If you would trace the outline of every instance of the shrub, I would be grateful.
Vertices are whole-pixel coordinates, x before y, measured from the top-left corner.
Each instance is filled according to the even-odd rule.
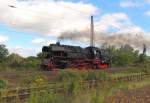
[[[5,80],[0,79],[0,89],[5,89],[7,85]]]
[[[66,87],[65,89],[66,89],[68,94],[71,95],[77,95],[79,93],[80,89],[80,85],[79,81],[75,80],[71,80],[71,82],[70,80]]]
[[[34,75],[36,76],[30,76],[24,79],[25,85],[27,84],[27,86],[37,86],[35,87],[39,86],[42,86],[46,84],[47,83],[47,79],[46,76],[39,74]]]
[[[56,81],[68,81],[76,79],[79,79],[81,77],[74,71],[67,71],[64,70],[60,71],[56,78],[55,77]]]
[[[94,79],[94,80],[102,78],[107,76],[109,74],[107,72],[103,71],[92,71],[88,72],[87,78],[85,79],[90,80]]]

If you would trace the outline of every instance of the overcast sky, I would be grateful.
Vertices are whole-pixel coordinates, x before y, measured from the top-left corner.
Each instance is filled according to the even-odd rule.
[[[90,20],[90,16],[94,14],[95,27],[95,31],[104,33],[106,34],[96,34],[101,36],[100,43],[103,43],[103,39],[106,39],[105,42],[112,43],[112,42],[117,43],[129,43],[134,46],[137,47],[138,40],[134,41],[137,38],[141,44],[146,43],[148,46],[150,43],[150,4],[150,0],[0,0],[0,44],[5,44],[11,53],[17,53],[25,57],[30,56],[35,56],[39,52],[40,52],[43,45],[48,45],[51,43],[55,43],[60,35],[65,32],[72,32],[76,31],[81,32],[89,30]],[[71,44],[85,46],[89,44],[81,41],[83,40],[78,39],[79,41],[72,42],[70,41],[64,41],[61,43],[67,44]],[[118,41],[118,39],[116,36],[118,32],[124,35],[123,38]],[[109,38],[103,36],[116,35],[113,37],[113,41]],[[89,37],[86,33],[83,39]],[[124,36],[127,36],[132,40],[126,40],[129,39]],[[115,34],[108,34],[112,32]],[[134,37],[138,36],[138,38]],[[132,35],[125,35],[130,34]]]

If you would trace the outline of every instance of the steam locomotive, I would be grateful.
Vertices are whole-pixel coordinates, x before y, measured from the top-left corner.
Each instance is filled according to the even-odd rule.
[[[48,70],[63,69],[68,68],[85,69],[107,69],[109,67],[110,63],[110,58],[109,54],[106,50],[98,48],[93,46],[88,46],[90,47],[83,48],[79,46],[64,45],[60,44],[60,42],[55,43],[57,44],[51,44],[48,46],[43,46],[42,51],[43,54],[45,55],[41,65],[42,67],[42,69]]]

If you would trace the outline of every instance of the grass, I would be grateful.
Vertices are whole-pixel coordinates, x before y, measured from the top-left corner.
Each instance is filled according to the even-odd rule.
[[[81,87],[80,85],[80,81],[91,80],[97,80],[101,78],[110,77],[121,77],[141,74],[146,72],[141,69],[139,70],[133,69],[132,70],[128,70],[123,72],[112,73],[108,73],[104,71],[88,71],[68,70],[63,70],[56,76],[55,80],[57,83],[58,84],[50,85],[49,85],[47,89],[41,92],[43,93],[39,94],[39,92],[32,91],[30,96],[26,103],[84,103],[82,102],[89,103],[103,103],[105,99],[109,96],[111,96],[117,92],[119,90],[125,89],[123,90],[138,88],[148,85],[150,85],[150,81],[149,83],[150,78],[147,78],[146,80],[135,82],[121,82],[117,83],[111,82],[107,82],[107,81],[99,83],[97,88],[93,88],[89,89],[85,87]],[[31,75],[25,74],[26,76],[27,77],[23,78],[21,82],[24,83],[24,86],[35,87],[39,87],[47,84],[47,79],[45,75],[41,72],[37,72],[37,71],[33,73],[35,75]],[[51,88],[60,88],[60,87],[64,88],[64,91],[60,91],[62,92],[58,94],[48,89]],[[22,75],[20,71],[15,72],[19,75]]]
[[[113,73],[109,75],[110,77],[115,78],[120,77],[124,77],[128,76],[137,75],[144,74],[144,72],[142,73],[143,72],[139,73],[131,73],[123,72],[119,72],[117,73]]]
[[[42,103],[46,103],[83,103],[83,102],[90,103],[103,103],[107,97],[114,95],[119,90],[128,90],[138,88],[140,88],[147,85],[150,85],[150,81],[149,83],[150,78],[148,78],[145,80],[136,82],[116,82],[118,83],[104,81],[104,82],[99,83],[97,88],[92,88],[90,89],[81,87],[79,84],[79,80],[82,80],[84,77],[85,81],[87,79],[94,79],[99,78],[99,74],[103,73],[106,75],[100,76],[103,77],[108,76],[104,72],[99,73],[97,72],[92,72],[90,73],[84,72],[80,74],[78,72],[78,74],[74,71],[69,71],[69,74],[68,71],[62,71],[62,72],[58,77],[57,79],[60,83],[58,85],[63,87],[64,89],[65,87],[65,91],[63,91],[63,94],[61,94],[53,93],[48,90],[44,92],[43,97],[46,97],[42,99],[44,100],[47,101]],[[127,71],[124,75],[124,73],[120,73],[110,74],[116,77],[121,76],[137,75],[141,73],[132,73],[128,74]],[[41,97],[35,96],[37,97],[33,98],[35,97],[29,98],[30,99],[28,100],[33,101],[28,103],[40,103],[39,101],[37,102],[33,102],[34,100],[36,98],[40,99],[39,98]],[[33,100],[31,99],[34,98]],[[94,74],[95,73],[97,74]]]
[[[29,65],[31,64],[23,65],[24,64],[16,66],[11,66],[7,64],[3,63],[5,64],[0,63],[0,71],[5,72],[3,71],[8,72],[15,72],[22,71],[26,71],[30,70],[39,71],[40,65],[39,64],[35,65]]]
[[[78,81],[93,80],[97,80],[101,78],[109,77],[113,78],[129,76],[133,75],[137,75],[145,73],[143,70],[134,69],[130,70],[132,69],[126,71],[113,73],[108,73],[105,71],[96,71],[98,70],[91,71],[93,70],[87,71],[75,70],[69,69],[71,70],[61,70],[54,79],[53,81],[57,82],[57,84],[66,83],[69,81]],[[11,76],[4,79],[6,80],[10,83],[7,84],[12,84],[8,87],[12,86],[11,85],[24,87],[28,87],[32,84],[38,82],[47,82],[51,73],[49,73],[49,76],[46,74],[40,71],[35,71],[31,70],[29,71],[25,70],[27,71],[23,71],[1,72],[7,75],[9,75],[9,73],[13,74],[14,76],[12,80],[11,77]],[[6,76],[0,76],[3,78]]]
[[[144,86],[150,85],[150,81],[149,83],[150,78],[146,78],[148,79],[142,81],[128,82],[121,82],[117,83],[111,82],[104,81],[106,82],[101,82],[97,88],[85,89],[81,88],[79,84],[78,85],[78,81],[74,81],[70,82],[70,85],[64,85],[67,86],[65,90],[67,92],[62,94],[64,95],[58,95],[60,94],[53,93],[48,90],[44,92],[43,97],[44,97],[42,100],[44,101],[44,99],[45,97],[45,100],[47,102],[28,102],[27,103],[59,103],[83,103],[83,101],[87,103],[103,103],[106,98],[113,95],[118,91],[123,89],[124,90],[128,90],[138,88],[140,88]],[[36,101],[37,100],[41,97],[34,96],[36,97],[32,97],[33,99],[37,98]],[[34,100],[30,100],[31,98],[30,99],[29,97],[29,101],[34,101]],[[53,97],[55,98],[52,98]]]
[[[150,78],[146,79],[148,80],[145,80],[137,82],[128,82],[112,83],[105,82],[101,83],[101,84],[98,88],[93,91],[90,92],[91,96],[89,96],[93,101],[89,103],[104,103],[104,102],[107,97],[115,95],[117,91],[122,90],[129,90],[136,89],[146,86],[150,85]],[[113,101],[109,101],[110,103]]]
[[[5,89],[7,86],[7,81],[4,79],[0,79],[0,90],[3,89]]]
[[[55,81],[61,82],[66,81],[68,81],[76,79],[81,81],[82,80],[94,80],[92,79],[96,80],[100,78],[103,78],[108,76],[109,74],[107,72],[103,71],[94,71],[90,70],[92,71],[87,71],[73,70],[69,69],[71,70],[64,70],[60,71],[58,75],[56,76]]]

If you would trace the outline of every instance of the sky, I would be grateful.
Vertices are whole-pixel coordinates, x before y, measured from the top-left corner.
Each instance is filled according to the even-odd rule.
[[[124,44],[128,43],[132,45],[136,49],[142,48],[143,43],[147,44],[147,48],[150,43],[150,0],[0,0],[0,44],[5,44],[8,49],[10,53],[17,53],[24,57],[32,56],[36,56],[37,53],[41,52],[42,46],[57,42],[60,37],[66,38],[60,41],[64,44],[73,45],[88,46],[89,42],[89,36],[88,32],[90,32],[90,16],[94,14],[94,20],[96,40],[97,44],[101,44],[105,42],[115,44]]]

